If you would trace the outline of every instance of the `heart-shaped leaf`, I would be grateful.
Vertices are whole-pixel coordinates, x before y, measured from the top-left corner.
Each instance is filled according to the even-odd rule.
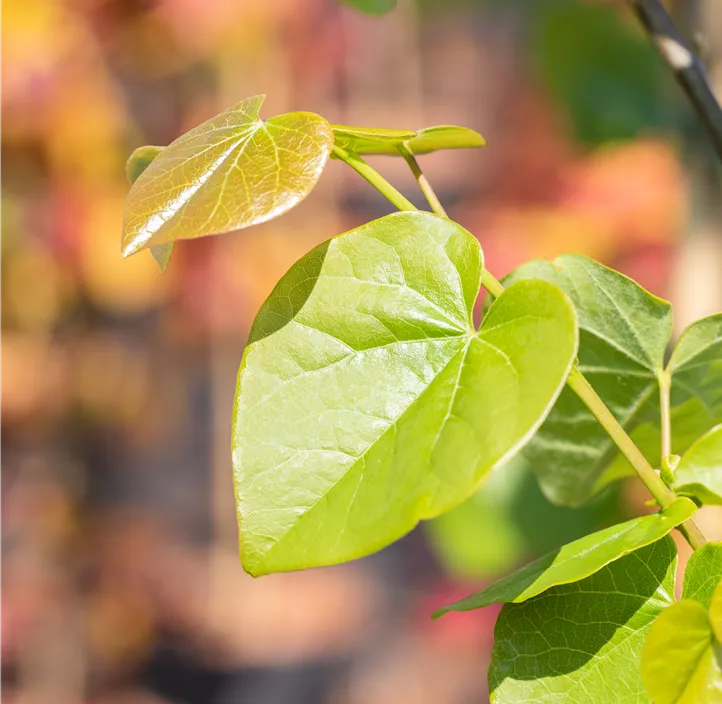
[[[555,587],[521,604],[505,604],[498,618],[489,677],[492,704],[606,704],[619,701],[628,704],[650,704],[640,672],[642,647],[650,627],[659,613],[673,601],[676,564],[676,550],[673,540],[668,536],[609,564],[594,574],[580,581]]]
[[[683,598],[697,601],[706,609],[710,608],[713,596],[718,585],[722,580],[722,542],[706,544],[691,555],[686,568],[682,594]]]
[[[526,263],[504,280],[508,283],[534,277],[555,283],[568,293],[577,307],[580,329],[579,367],[620,423],[632,435],[654,467],[660,464],[659,377],[664,371],[664,357],[671,333],[672,313],[668,303],[648,293],[632,280],[585,257],[565,254],[553,262],[540,260]],[[578,506],[613,480],[633,474],[633,470],[589,411],[570,389],[565,389],[549,417],[525,451],[537,474],[545,494],[555,503]],[[682,336],[668,367],[672,380],[671,402],[673,427],[672,450],[680,455],[700,435],[722,421],[722,315],[716,315],[693,324]]]
[[[680,461],[675,471],[675,489],[679,494],[693,497],[705,504],[722,504],[722,425],[718,425],[695,442],[687,451]]]
[[[415,131],[381,128],[356,127],[343,125],[332,125],[337,146],[359,154],[401,156],[400,148],[404,147],[414,154],[419,155],[445,149],[474,148],[486,145],[484,138],[475,131],[465,127],[446,125],[430,127]]]
[[[490,309],[477,333],[470,322],[484,262],[477,240],[457,224],[429,213],[405,212],[391,215],[339,236],[312,250],[286,273],[257,316],[241,366],[234,413],[233,456],[243,565],[253,575],[341,562],[373,552],[408,532],[422,519],[431,518],[465,500],[494,465],[513,455],[530,437],[546,415],[568,375],[578,344],[573,306],[559,288],[545,282],[524,282],[507,290]]]
[[[133,185],[126,201],[122,242],[123,255],[127,256],[145,247],[226,232],[264,222],[285,212],[300,202],[314,187],[323,170],[333,145],[333,133],[327,122],[320,116],[303,112],[289,113],[263,121],[257,116],[265,96],[257,96],[242,101],[175,140],[154,159]]]
[[[658,540],[694,514],[697,506],[689,499],[679,498],[662,511],[656,514],[637,518],[586,536],[544,556],[482,590],[462,600],[442,608],[433,615],[437,618],[451,611],[466,611],[485,607],[495,602],[512,603],[521,603],[555,586],[579,581],[625,555]]]
[[[138,148],[133,151],[126,164],[126,173],[131,186],[138,178],[147,168],[163,149],[163,147],[147,145]],[[158,245],[150,247],[150,252],[160,267],[161,271],[165,272],[167,268],[173,247],[172,243]]]
[[[722,671],[715,653],[716,645],[708,613],[697,601],[683,600],[665,609],[653,623],[643,647],[641,669],[643,681],[654,704],[711,704],[722,701]]]

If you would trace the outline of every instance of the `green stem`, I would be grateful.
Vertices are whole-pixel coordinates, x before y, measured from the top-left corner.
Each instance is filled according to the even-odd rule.
[[[658,373],[658,379],[660,391],[661,441],[661,458],[663,462],[672,454],[671,443],[671,428],[670,405],[671,377],[669,371],[663,370]]]
[[[442,217],[448,218],[447,214],[435,193],[428,180],[423,173],[415,157],[404,145],[399,145],[399,151],[409,166],[420,188],[427,200],[433,212]]]
[[[395,206],[400,210],[405,211],[413,211],[418,209],[374,169],[355,153],[334,145],[333,150],[334,155],[345,162],[371,184]]]
[[[581,372],[574,365],[567,380],[567,385],[573,390],[592,413],[634,469],[659,505],[664,508],[677,498],[675,493],[666,485],[651,466],[642,453]],[[358,156],[339,147],[333,147],[334,154],[352,167],[398,208],[402,210],[418,210],[377,172]],[[690,519],[678,527],[694,550],[698,549],[706,543],[706,539],[694,522]],[[482,285],[497,298],[504,290],[503,284],[484,268],[482,275]]]
[[[601,399],[588,381],[575,366],[571,371],[567,382],[569,386],[579,397],[591,412],[635,470],[638,475],[659,505],[663,508],[667,507],[676,497],[673,491],[667,487],[626,432]]]

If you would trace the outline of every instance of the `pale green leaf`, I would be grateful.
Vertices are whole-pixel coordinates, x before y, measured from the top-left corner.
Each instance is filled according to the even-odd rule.
[[[333,145],[333,133],[327,122],[316,114],[299,112],[285,114],[263,121],[258,117],[263,95],[242,101],[175,140],[155,158],[132,186],[126,202],[122,242],[123,255],[127,256],[145,247],[226,232],[264,222],[285,212],[300,202],[314,187],[323,170]]]
[[[468,498],[493,466],[513,455],[530,437],[546,415],[568,374],[577,347],[575,314],[567,297],[556,287],[545,282],[524,282],[507,290],[493,305],[477,333],[470,322],[484,264],[477,240],[457,224],[426,212],[393,214],[337,237],[311,251],[283,277],[256,317],[239,375],[234,416],[233,447],[234,472],[243,564],[252,575],[341,562],[376,551],[409,531],[421,520],[435,516]]]
[[[684,600],[665,609],[652,624],[642,651],[641,673],[646,689],[655,704],[719,704],[722,700],[722,676],[708,613],[702,605],[692,600]]]
[[[610,563],[594,574],[580,581],[555,587],[521,604],[505,604],[497,621],[489,678],[492,704],[651,704],[640,674],[641,652],[648,630],[659,613],[673,602],[676,553],[674,542],[668,536]]]
[[[507,277],[506,282],[535,278],[551,281],[567,292],[577,307],[580,329],[579,367],[603,400],[655,467],[660,464],[659,403],[659,374],[664,368],[664,357],[671,333],[672,313],[668,303],[648,293],[632,280],[585,257],[565,254],[554,261],[535,261],[527,263]],[[633,474],[633,470],[589,411],[570,389],[565,389],[549,417],[525,451],[536,472],[545,493],[554,502],[567,505],[580,505],[615,479]],[[669,366],[672,376],[671,402],[673,427],[672,451],[681,455],[697,437],[722,421],[722,315],[696,322],[683,335]]]
[[[133,151],[126,164],[126,173],[129,181],[132,185],[164,148],[163,147],[147,145],[138,148]],[[166,271],[172,251],[173,244],[171,243],[151,247],[150,251],[162,271]]]
[[[435,619],[451,611],[466,611],[485,607],[495,602],[512,603],[521,603],[555,586],[579,581],[625,555],[658,540],[694,514],[696,507],[690,499],[679,498],[664,510],[656,514],[637,518],[588,535],[544,556],[482,590],[462,600],[442,608],[434,614]]]
[[[713,596],[718,585],[722,580],[722,543],[711,542],[706,544],[691,555],[686,567],[682,598],[698,601],[705,609],[709,609]]]
[[[682,457],[675,471],[674,477],[675,481],[674,487],[678,494],[691,496],[705,504],[722,504],[722,425],[718,425],[695,442]]]
[[[430,127],[416,131],[382,128],[357,127],[344,125],[332,125],[335,137],[335,142],[338,146],[361,155],[370,154],[400,156],[402,146],[414,154],[419,155],[445,149],[474,148],[485,146],[486,142],[477,132],[466,127],[446,125]]]

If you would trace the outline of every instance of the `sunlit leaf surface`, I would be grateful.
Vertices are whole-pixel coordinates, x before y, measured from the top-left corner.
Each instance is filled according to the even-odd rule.
[[[572,304],[558,288],[544,281],[524,282],[507,290],[485,317],[480,330],[475,332],[471,320],[483,265],[479,242],[459,225],[424,212],[393,214],[334,238],[308,253],[284,276],[257,316],[240,370],[234,418],[233,455],[242,558],[247,572],[258,574],[340,562],[373,552],[410,531],[420,519],[431,518],[465,500],[494,465],[509,457],[525,443],[544,418],[566,378],[578,344]]]
[[[126,171],[128,179],[132,185],[158,155],[163,150],[163,146],[141,146],[133,151],[126,164]],[[150,247],[150,252],[158,264],[162,272],[166,270],[169,262],[173,247],[172,243],[158,245]]]
[[[145,247],[226,232],[266,221],[287,211],[301,201],[314,187],[323,170],[333,144],[333,134],[327,122],[316,114],[299,112],[286,114],[263,121],[258,117],[263,95],[242,101],[185,134],[165,148],[150,164],[133,185],[127,199],[123,227],[122,250],[125,257]]]

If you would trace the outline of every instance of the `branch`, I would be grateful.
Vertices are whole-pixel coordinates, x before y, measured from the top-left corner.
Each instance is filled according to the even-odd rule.
[[[678,30],[672,19],[659,0],[630,0],[631,5],[651,39],[670,68],[689,99],[706,129],[721,162],[722,160],[722,110],[711,88],[700,60]]]

